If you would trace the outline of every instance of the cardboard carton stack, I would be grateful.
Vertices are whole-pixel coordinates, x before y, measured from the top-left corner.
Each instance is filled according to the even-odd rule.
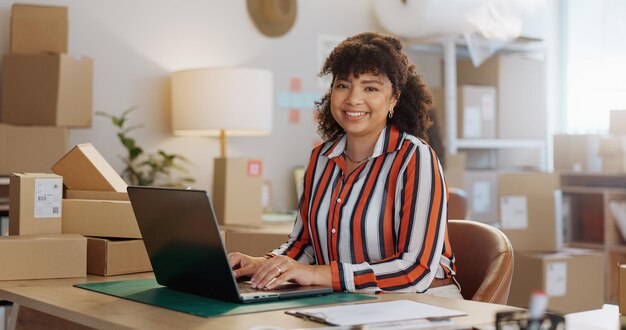
[[[0,267],[0,280],[41,279],[48,278],[81,277],[85,276],[86,270],[86,240],[83,236],[62,234],[61,225],[62,204],[62,178],[58,175],[39,173],[16,173],[10,177],[10,193],[9,236],[0,237],[0,265],[10,265]]]
[[[499,176],[498,187],[501,229],[510,240],[514,250],[514,272],[508,304],[527,308],[531,292],[536,289],[544,291],[549,297],[549,310],[564,313],[601,308],[604,302],[604,286],[605,280],[604,271],[605,255],[592,250],[565,248],[563,244],[563,233],[561,209],[560,176],[556,173],[506,173]]]
[[[2,71],[2,99],[0,115],[0,174],[8,175],[14,172],[48,172],[51,165],[68,150],[68,127],[90,127],[92,118],[92,77],[93,65],[91,59],[68,55],[68,32],[67,7],[45,6],[14,4],[11,11],[10,53],[3,56]]]
[[[64,177],[64,184],[67,189],[65,198],[62,202],[63,213],[62,232],[66,234],[78,234],[87,236],[87,273],[105,276],[150,271],[151,267],[131,205],[126,192],[127,185],[98,151],[90,144],[79,144],[62,157],[52,168],[53,172]]]
[[[626,110],[612,110],[610,114],[610,120],[609,135],[601,139],[599,153],[602,160],[602,170],[605,172],[622,173],[626,172]]]

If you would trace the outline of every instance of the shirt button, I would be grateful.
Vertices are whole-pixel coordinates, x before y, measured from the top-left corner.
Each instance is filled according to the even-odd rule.
[[[341,198],[337,198],[336,202],[339,203],[343,202],[342,201]]]
[[[332,228],[334,229],[331,229],[331,233],[335,234],[336,233],[336,229]]]

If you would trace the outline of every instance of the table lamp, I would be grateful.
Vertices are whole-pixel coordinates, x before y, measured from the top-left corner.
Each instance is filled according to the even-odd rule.
[[[212,199],[218,221],[222,224],[259,224],[262,211],[261,207],[262,167],[260,161],[246,158],[226,158],[226,136],[249,136],[268,135],[272,128],[273,92],[273,77],[271,71],[249,68],[204,68],[175,72],[171,77],[172,122],[174,135],[183,136],[207,136],[220,137],[220,157],[214,160],[213,190]]]

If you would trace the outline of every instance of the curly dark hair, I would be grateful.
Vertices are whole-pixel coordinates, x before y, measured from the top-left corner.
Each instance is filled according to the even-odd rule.
[[[401,41],[394,36],[370,32],[356,35],[348,38],[335,47],[326,60],[320,72],[320,77],[332,73],[333,81],[329,89],[321,100],[315,102],[319,120],[318,131],[322,138],[327,141],[334,140],[344,133],[343,128],[335,121],[330,110],[330,100],[332,89],[332,85],[337,77],[344,77],[351,74],[356,78],[363,73],[385,74],[392,83],[394,96],[400,95],[394,110],[393,118],[388,118],[387,123],[395,126],[400,130],[418,137],[428,140],[426,131],[432,124],[430,114],[432,103],[432,96],[416,70],[415,65],[411,64],[403,50]]]

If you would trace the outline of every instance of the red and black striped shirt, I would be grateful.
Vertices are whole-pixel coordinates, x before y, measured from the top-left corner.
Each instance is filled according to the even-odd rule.
[[[349,174],[345,172],[345,160],[342,156],[346,143],[346,137],[320,145],[313,150],[305,175],[299,202],[298,214],[290,240],[272,253],[286,255],[306,264],[331,264],[333,288],[338,291],[367,292],[386,291],[425,292],[434,278],[445,278],[455,274],[454,257],[449,244],[447,230],[447,189],[439,161],[430,146],[414,136],[401,132],[393,126],[387,126],[381,133],[375,145],[372,157]]]

